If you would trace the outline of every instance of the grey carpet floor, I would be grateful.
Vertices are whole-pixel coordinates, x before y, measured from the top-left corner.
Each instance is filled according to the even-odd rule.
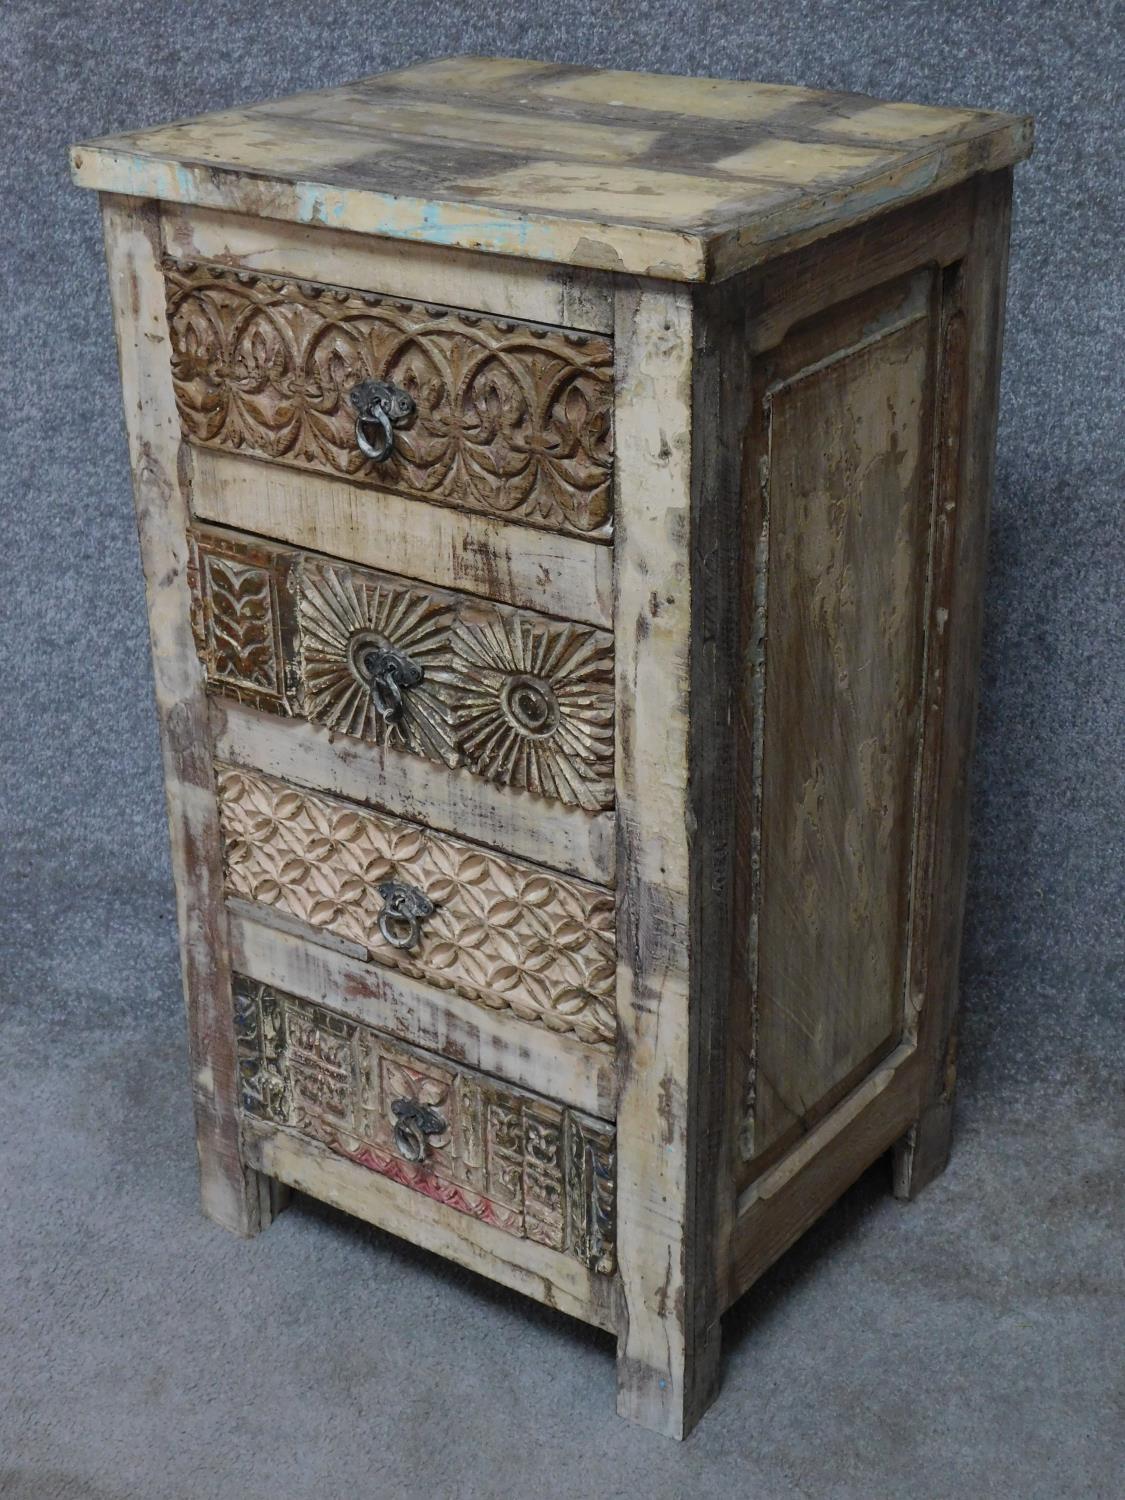
[[[1125,1491],[1122,920],[1122,467],[1121,80],[1124,75],[1120,0],[784,0],[513,0],[502,8],[470,0],[317,0],[9,0],[0,10],[4,129],[0,411],[0,1490],[4,1500],[437,1500],[465,1496],[915,1500],[1118,1500]],[[255,1242],[234,1241],[198,1216],[172,913],[143,609],[95,203],[67,182],[68,141],[331,83],[457,50],[800,83],[934,102],[1026,110],[1037,115],[1037,155],[1018,174],[990,576],[966,947],[960,1108],[952,1167],[915,1206],[894,1204],[875,1170],[761,1282],[727,1320],[724,1394],[687,1445],[677,1446],[617,1422],[610,1341],[303,1200]]]

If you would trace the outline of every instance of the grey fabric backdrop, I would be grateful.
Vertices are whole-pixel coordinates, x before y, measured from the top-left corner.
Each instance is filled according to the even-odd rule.
[[[1125,1450],[1120,1405],[1122,1195],[1121,816],[1122,330],[1120,144],[1123,8],[1114,4],[771,0],[767,3],[381,3],[7,2],[0,21],[5,99],[0,632],[4,1087],[0,1091],[0,1148],[5,1212],[0,1227],[0,1495],[47,1497],[378,1494],[697,1495],[1118,1495]],[[171,895],[141,589],[95,200],[68,185],[67,142],[354,77],[457,50],[525,55],[589,64],[789,81],[925,101],[1031,111],[1038,117],[1037,155],[1019,171],[989,585],[966,952],[961,1107],[953,1167],[916,1207],[899,1209],[872,1173],[731,1316],[726,1398],[683,1450],[615,1423],[607,1341],[314,1206],[302,1205],[251,1246],[228,1240],[196,1215]]]

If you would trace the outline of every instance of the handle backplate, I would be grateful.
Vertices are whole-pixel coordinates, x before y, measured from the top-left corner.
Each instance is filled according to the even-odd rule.
[[[408,392],[390,381],[372,380],[361,382],[349,391],[348,398],[357,413],[355,431],[357,445],[366,457],[375,462],[383,462],[391,455],[394,445],[394,428],[404,425],[415,413],[415,402]]]

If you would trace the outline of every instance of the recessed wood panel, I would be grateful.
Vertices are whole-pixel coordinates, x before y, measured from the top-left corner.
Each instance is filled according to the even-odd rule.
[[[767,526],[759,542],[758,574],[765,643],[760,672],[758,953],[754,1074],[742,1153],[752,1159],[794,1140],[895,1045],[902,1033],[910,869],[922,674],[923,617],[931,511],[932,326],[929,273],[832,314],[818,327],[797,329],[770,361],[778,379],[764,391],[762,419]]]

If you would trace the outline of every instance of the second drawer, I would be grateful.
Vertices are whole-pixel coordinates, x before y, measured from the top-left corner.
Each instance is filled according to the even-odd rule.
[[[190,570],[195,638],[211,690],[269,712],[300,716],[331,730],[473,773],[537,796],[594,811],[611,807],[614,799],[613,644],[608,633],[233,534],[199,527],[193,535]]]

